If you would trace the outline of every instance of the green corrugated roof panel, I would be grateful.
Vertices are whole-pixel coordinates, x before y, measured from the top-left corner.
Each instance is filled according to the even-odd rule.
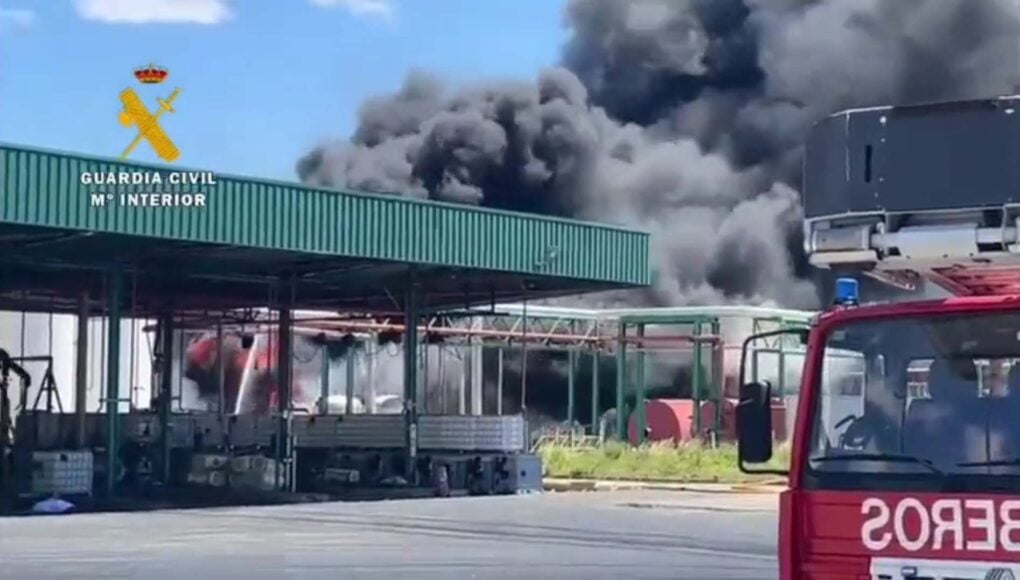
[[[649,234],[610,226],[453,204],[421,201],[395,196],[339,191],[217,174],[215,185],[166,185],[167,177],[171,172],[187,172],[191,169],[136,163],[0,144],[0,222],[314,253],[369,259],[544,275],[629,285],[649,285]],[[207,194],[206,208],[92,206],[92,193],[170,192]],[[83,185],[80,176],[88,172],[130,172],[159,173],[164,179],[164,185]]]

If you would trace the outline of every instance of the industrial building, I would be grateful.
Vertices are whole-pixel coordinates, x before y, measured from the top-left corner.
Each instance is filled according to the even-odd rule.
[[[542,469],[530,451],[535,404],[555,388],[566,407],[545,418],[624,438],[630,421],[633,441],[658,438],[653,400],[691,400],[685,438],[726,432],[726,400],[735,394],[741,343],[750,333],[808,324],[812,313],[741,307],[610,310],[565,309],[541,304],[552,298],[649,284],[648,234],[609,226],[471,207],[209,174],[197,184],[170,183],[167,167],[0,145],[0,372],[0,497],[5,508],[48,493],[86,496],[99,505],[117,498],[193,498],[195,490],[254,494],[339,493],[380,487],[435,492],[509,493],[538,487]],[[800,345],[756,344],[750,374],[772,377],[794,397]],[[205,205],[140,206],[117,201],[150,193],[203,196]],[[552,366],[561,383],[536,380],[538,360]],[[121,175],[164,175],[164,179],[96,179]],[[665,367],[665,380],[645,375]],[[647,383],[666,391],[647,394]]]

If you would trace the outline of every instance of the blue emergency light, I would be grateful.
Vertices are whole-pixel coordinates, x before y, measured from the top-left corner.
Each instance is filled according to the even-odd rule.
[[[844,278],[836,279],[835,298],[836,304],[847,306],[857,306],[859,303],[859,290],[858,281],[853,278]]]

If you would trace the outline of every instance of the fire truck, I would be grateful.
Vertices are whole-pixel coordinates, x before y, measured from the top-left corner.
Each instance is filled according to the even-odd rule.
[[[779,553],[780,579],[952,579],[997,580],[1020,578],[1020,364],[1020,217],[1020,97],[851,110],[832,115],[814,126],[805,147],[803,196],[805,249],[813,266],[831,271],[836,279],[836,301],[805,330],[783,331],[807,347],[788,470],[773,466],[772,388],[768,383],[743,381],[737,413],[740,466],[744,472],[788,475],[788,489],[780,496]],[[905,290],[946,289],[949,295],[917,301],[863,304],[860,288],[882,289],[882,285],[857,285],[865,276]],[[863,376],[858,405],[833,406],[846,373]],[[763,335],[745,341],[746,354]]]

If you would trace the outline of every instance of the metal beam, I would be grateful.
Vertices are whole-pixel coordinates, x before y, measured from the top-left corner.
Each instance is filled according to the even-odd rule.
[[[465,415],[467,412],[468,367],[470,363],[470,356],[469,352],[470,346],[470,335],[467,340],[469,346],[465,348],[460,349],[461,355],[460,376],[458,386],[457,411],[457,415]]]
[[[120,393],[120,338],[121,306],[123,277],[120,271],[114,270],[109,273],[107,288],[107,306],[108,316],[107,339],[107,379],[105,400],[107,419],[107,459],[106,490],[109,497],[114,494],[119,451],[119,422],[118,417]]]
[[[156,409],[159,415],[162,427],[160,440],[162,463],[161,467],[163,484],[169,484],[171,477],[170,464],[171,434],[168,428],[172,412],[173,387],[174,335],[174,317],[168,314],[161,317],[158,330],[158,342],[159,346],[157,359],[159,376],[158,395]],[[184,369],[182,363],[181,374]]]
[[[279,347],[278,358],[278,386],[277,409],[282,414],[286,414],[291,408],[293,399],[292,382],[293,375],[292,370],[293,357],[292,324],[291,308],[284,306],[279,311],[278,336]]]
[[[599,351],[596,350],[591,352],[592,358],[591,403],[591,435],[596,435],[598,431],[599,409]]]
[[[376,359],[375,355],[365,356],[366,362],[366,374],[367,412],[371,414],[376,414],[376,406],[375,370]],[[377,340],[373,340],[366,344],[377,344]]]
[[[444,363],[445,358],[443,347],[440,345],[437,356],[438,377],[437,382],[439,386],[438,393],[438,414],[447,414],[447,404],[448,392],[446,378],[446,367]]]
[[[430,375],[430,360],[432,353],[431,345],[425,342],[419,346],[420,351],[419,370],[420,368],[419,379],[417,385],[417,400],[421,402],[421,406],[420,410],[421,414],[429,414],[429,401],[427,396],[428,386],[428,382]]]
[[[527,310],[528,304],[524,301],[521,320],[522,331],[521,352],[521,413],[526,419],[527,415],[527,385],[528,363],[528,336],[529,322]]]
[[[699,343],[695,348],[693,353],[692,370],[692,398],[694,409],[694,437],[699,440],[702,436],[702,415],[701,411],[702,395],[702,390],[704,379],[702,369],[702,349]],[[694,325],[694,331],[695,335],[700,335],[703,325],[699,322]]]
[[[473,344],[471,348],[471,370],[472,374],[471,383],[471,415],[479,416],[483,414],[483,355],[483,343],[480,341]]]
[[[572,427],[575,417],[575,399],[576,395],[575,390],[575,375],[577,351],[573,349],[568,352],[568,365],[567,380],[568,398],[567,421],[568,425]]]
[[[504,348],[500,346],[496,348],[497,352],[497,372],[496,413],[499,416],[503,415],[504,375]]]
[[[645,391],[646,351],[642,342],[637,353],[636,368],[635,418],[636,420],[636,434],[637,444],[643,444],[646,440],[646,434],[645,432],[647,423],[645,399]],[[645,324],[639,323],[637,326],[637,332],[639,339],[643,340],[645,337]]]
[[[616,430],[618,438],[622,441],[627,441],[626,424],[626,411],[624,407],[624,386],[626,379],[626,334],[627,324],[621,321],[618,331],[618,342],[616,354],[617,361],[616,378]]]
[[[356,362],[355,355],[355,346],[351,345],[347,350],[345,364],[345,413],[349,415],[353,413],[353,405],[355,386],[355,366]]]
[[[277,490],[293,481],[294,474],[290,471],[291,461],[290,428],[293,403],[293,355],[292,310],[295,289],[292,279],[290,284],[281,285],[283,299],[279,314],[278,334],[279,338],[278,363],[277,405],[279,416],[277,443],[276,448],[277,464],[275,486]],[[290,481],[281,481],[281,470],[289,475]],[[285,464],[289,469],[283,470]]]
[[[319,413],[325,415],[329,413],[330,377],[330,360],[327,347],[324,344],[320,349],[321,360],[320,379],[320,388]]]
[[[85,429],[87,406],[88,351],[89,310],[88,293],[86,289],[80,294],[78,303],[75,380],[75,405],[76,445],[80,448],[86,447],[85,434]]]
[[[711,382],[710,387],[714,392],[716,401],[714,409],[713,425],[713,429],[717,434],[717,442],[719,433],[722,427],[723,417],[723,405],[725,401],[722,350],[723,344],[720,342],[713,342],[708,345],[711,350],[709,359],[710,363]],[[721,323],[717,320],[710,322],[710,332],[714,335],[718,335],[721,330]],[[699,343],[696,347],[699,351],[706,347],[705,343]]]
[[[416,470],[418,430],[418,411],[416,397],[417,393],[418,347],[418,333],[420,290],[417,284],[415,269],[411,268],[409,274],[409,278],[404,300],[404,390],[405,408],[404,412],[405,420],[405,476],[408,482],[412,482]]]

